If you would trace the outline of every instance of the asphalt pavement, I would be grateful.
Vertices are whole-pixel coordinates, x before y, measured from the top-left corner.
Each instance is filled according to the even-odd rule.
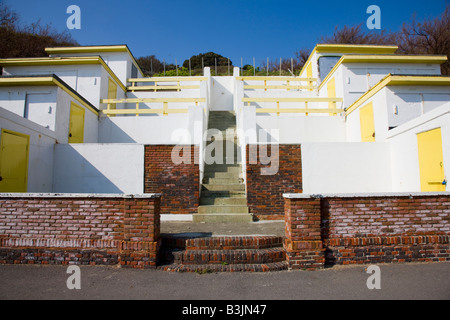
[[[67,273],[68,266],[14,265],[0,265],[0,300],[130,300],[221,300],[225,301],[266,300],[386,300],[450,300],[450,262],[434,263],[380,264],[380,289],[368,289],[367,282],[371,274],[367,273],[368,265],[350,266],[335,266],[331,268],[313,271],[285,271],[262,273],[213,273],[207,274],[166,272],[152,269],[143,270],[101,266],[80,266],[80,289],[69,289],[66,282],[73,273]]]

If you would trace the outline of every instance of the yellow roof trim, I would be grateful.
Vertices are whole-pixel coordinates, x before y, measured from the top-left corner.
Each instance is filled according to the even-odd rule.
[[[85,101],[80,97],[78,93],[76,93],[68,88],[67,85],[61,82],[57,78],[50,76],[36,77],[30,76],[32,77],[21,77],[17,78],[13,77],[5,77],[7,78],[0,77],[0,86],[57,86],[79,102],[81,104],[96,115],[99,114],[98,110]]]
[[[441,64],[447,61],[447,56],[427,55],[343,55],[324,79],[319,86],[318,89],[319,91],[323,86],[335,72],[342,63],[393,63],[430,64]]]
[[[100,56],[92,56],[88,57],[56,57],[48,58],[50,57],[40,58],[22,58],[0,59],[0,66],[25,66],[48,65],[72,65],[95,64],[101,64],[110,75],[125,92],[127,91],[125,86]]]
[[[399,47],[395,45],[362,45],[340,44],[319,44],[315,46],[315,51],[319,53],[342,53],[365,54],[394,54]]]
[[[135,65],[141,74],[141,76],[145,76],[144,75],[141,69],[134,56],[129,49],[127,45],[108,45],[104,46],[89,46],[67,47],[53,47],[45,48],[45,51],[49,54],[56,54],[79,53],[89,53],[110,52],[127,52],[132,59]]]
[[[442,76],[437,76],[403,75],[395,75],[389,74],[379,82],[359,98],[350,106],[346,110],[346,115],[348,115],[354,111],[360,106],[386,86],[401,85],[414,85],[437,86],[450,86],[450,77]]]
[[[51,47],[45,48],[45,50],[48,54],[69,53],[84,53],[107,52],[129,52],[129,51],[126,45],[111,45],[109,46],[86,46],[64,47]]]

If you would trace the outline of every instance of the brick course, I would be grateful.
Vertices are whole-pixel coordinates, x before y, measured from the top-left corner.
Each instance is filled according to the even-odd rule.
[[[273,164],[264,165],[259,158],[256,164],[252,164],[252,160],[249,153],[255,146],[246,145],[246,177],[247,201],[250,212],[254,214],[257,218],[264,220],[277,219],[284,219],[284,206],[283,193],[289,192],[298,193],[302,193],[302,176],[301,153],[301,145],[295,145],[283,144],[278,146],[278,152],[269,146],[265,145],[258,145],[258,155],[262,150],[262,154],[270,155],[274,159],[278,159],[278,172],[274,175],[262,175],[260,169],[273,167]]]
[[[159,208],[160,201],[159,196],[144,196],[135,198],[131,196],[88,196],[52,195],[42,196],[29,194],[22,196],[17,195],[11,196],[3,195],[0,199],[0,263],[85,264],[120,264],[124,266],[147,267],[156,267],[157,253],[159,246],[160,215]],[[130,257],[136,252],[140,252],[142,257],[138,262]]]
[[[300,268],[313,269],[324,265],[424,261],[450,261],[450,194],[417,194],[415,195],[355,196],[334,196],[294,197],[285,199],[286,225],[286,236],[285,247],[287,251],[287,259],[291,268]]]
[[[158,193],[162,194],[161,203],[161,214],[196,214],[199,203],[200,186],[199,155],[199,148],[195,146],[177,146],[190,148],[191,158],[185,158],[187,163],[175,164],[172,160],[172,151],[176,146],[174,145],[145,145],[144,193]]]

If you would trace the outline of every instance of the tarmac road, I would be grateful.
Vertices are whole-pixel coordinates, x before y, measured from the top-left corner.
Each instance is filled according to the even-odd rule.
[[[57,300],[61,299],[106,300],[126,299],[137,300],[226,300],[230,301],[257,300],[307,300],[326,299],[363,300],[367,299],[398,300],[422,299],[443,300],[450,300],[450,262],[441,263],[424,263],[380,264],[381,278],[381,289],[368,289],[366,282],[371,275],[366,272],[368,265],[360,266],[342,266],[314,271],[285,271],[265,273],[220,273],[206,274],[165,272],[160,270],[139,270],[100,266],[81,266],[81,289],[69,290],[66,283],[71,274],[66,274],[67,266],[7,265],[0,265],[0,300],[25,300],[34,299]]]

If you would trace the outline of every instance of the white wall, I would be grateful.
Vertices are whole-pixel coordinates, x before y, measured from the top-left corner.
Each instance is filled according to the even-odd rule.
[[[101,52],[96,53],[94,52],[86,53],[82,53],[54,54],[49,57],[71,57],[94,56],[101,56],[105,62],[117,76],[125,86],[127,83],[127,79],[131,77],[131,65],[134,63],[128,52],[122,51],[124,52]],[[138,77],[142,76],[138,70]]]
[[[436,109],[450,102],[450,88],[443,86],[388,86],[383,88],[359,107],[347,116],[347,137],[348,141],[353,142],[361,141],[360,121],[359,110],[372,101],[373,104],[375,131],[375,141],[385,141],[389,133],[390,129],[397,127]]]
[[[99,108],[100,102],[100,87],[102,74],[100,70],[104,68],[100,64],[96,65],[88,64],[90,65],[67,65],[33,66],[14,66],[6,68],[6,74],[17,75],[42,75],[55,74],[92,104],[97,108]]]
[[[16,114],[19,116],[24,117],[42,126],[54,131],[56,126],[55,118],[57,102],[57,94],[58,88],[55,86],[24,86],[20,87],[0,87],[0,107]]]
[[[4,129],[28,135],[30,137],[28,167],[28,175],[27,192],[34,192],[38,193],[43,192],[52,192],[53,174],[53,149],[56,139],[56,133],[29,120],[15,114],[0,107],[0,129]]]
[[[143,193],[144,178],[144,146],[137,144],[57,144],[55,148],[53,183],[53,192],[60,193],[115,193],[138,194]]]
[[[71,96],[66,92],[56,86],[19,86],[8,88],[4,87],[0,88],[0,107],[16,114],[21,117],[25,117],[29,120],[43,127],[55,132],[56,139],[60,143],[68,143],[70,112],[71,101],[85,109],[85,118],[84,141],[88,143],[98,141],[98,117],[93,112]]]
[[[302,167],[303,193],[323,193],[368,192],[388,192],[392,191],[391,173],[391,163],[389,143],[304,143],[301,145],[302,155]]]
[[[99,124],[99,143],[132,143],[132,142],[144,144],[177,144],[177,141],[173,140],[172,136],[176,130],[183,129],[188,130],[188,114],[170,114],[166,116],[161,115],[133,117],[101,117]]]
[[[271,132],[278,131],[279,134],[279,138],[278,142],[282,144],[316,142],[342,142],[346,141],[345,122],[344,117],[336,116],[327,117],[311,115],[307,116],[296,114],[280,114],[279,116],[273,115],[275,116],[256,114],[256,131],[262,130],[267,131],[269,135]]]
[[[425,74],[430,75],[440,75],[440,64],[418,64],[396,63],[344,63],[339,66],[330,79],[324,83],[319,92],[319,95],[324,97],[327,96],[327,83],[331,78],[335,77],[336,89],[336,96],[344,98],[343,105],[344,108],[351,106],[357,99],[390,73],[395,74],[421,75]]]
[[[235,78],[231,76],[213,76],[211,83],[211,110],[216,111],[232,111],[234,102],[233,96],[234,90],[234,84]]]

